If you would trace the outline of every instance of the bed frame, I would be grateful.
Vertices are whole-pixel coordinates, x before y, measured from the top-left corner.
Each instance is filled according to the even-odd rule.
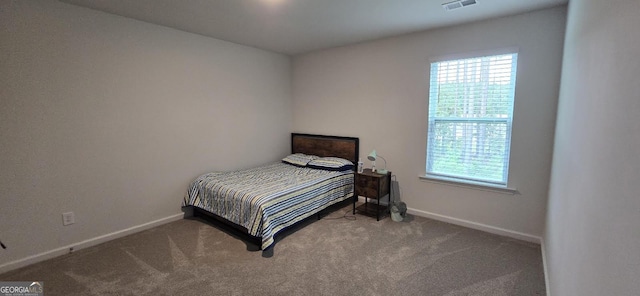
[[[355,137],[334,136],[296,133],[291,133],[291,153],[301,153],[323,157],[331,156],[344,158],[351,161],[355,164],[359,159],[359,139]],[[249,243],[246,249],[253,249],[257,246],[258,251],[261,247],[262,238],[254,236],[249,234],[247,229],[224,218],[197,207],[191,206],[187,208],[193,208],[193,217],[202,217],[221,226],[225,230]],[[279,236],[290,228],[295,228],[296,225],[303,223],[306,219],[301,221],[278,232],[275,236]],[[349,198],[339,204],[343,205],[349,203],[355,205],[353,198],[358,198],[355,195],[351,198]],[[320,220],[320,214],[322,210],[316,210],[315,213]],[[272,249],[275,243],[267,249]]]

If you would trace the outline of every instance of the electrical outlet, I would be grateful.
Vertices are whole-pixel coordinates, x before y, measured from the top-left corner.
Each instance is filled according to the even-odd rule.
[[[63,225],[66,226],[70,225],[75,223],[75,217],[73,212],[67,212],[62,214],[63,220]]]

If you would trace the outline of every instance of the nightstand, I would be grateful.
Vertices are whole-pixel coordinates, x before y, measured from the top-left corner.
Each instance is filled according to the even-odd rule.
[[[354,189],[356,197],[354,200],[354,208],[355,206],[354,215],[357,210],[358,213],[374,217],[379,221],[381,216],[389,212],[389,207],[380,204],[380,199],[391,193],[390,185],[391,187],[391,173],[389,170],[385,175],[372,172],[371,169],[366,169],[361,173],[356,173],[355,180],[355,187]],[[365,203],[357,207],[355,205],[358,199],[357,196],[361,196],[365,197]],[[376,199],[375,203],[369,201],[369,199]]]

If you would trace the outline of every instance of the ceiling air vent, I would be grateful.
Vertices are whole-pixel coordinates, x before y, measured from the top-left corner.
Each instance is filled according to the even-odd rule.
[[[478,2],[475,0],[458,0],[456,1],[450,2],[442,4],[443,8],[447,11],[448,11],[464,7],[475,4]]]

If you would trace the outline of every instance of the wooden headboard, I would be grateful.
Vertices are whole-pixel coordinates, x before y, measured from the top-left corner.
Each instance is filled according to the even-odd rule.
[[[332,136],[294,133],[291,133],[291,149],[292,153],[301,153],[323,157],[331,156],[343,158],[352,161],[354,164],[358,162],[359,158],[359,138],[353,137]]]

